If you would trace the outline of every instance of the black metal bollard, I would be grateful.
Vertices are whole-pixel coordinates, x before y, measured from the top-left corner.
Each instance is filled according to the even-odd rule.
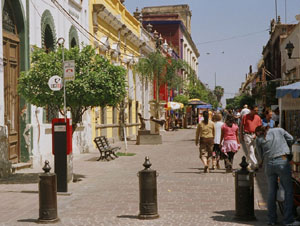
[[[48,222],[55,222],[59,220],[57,214],[57,183],[56,174],[54,173],[50,173],[51,168],[48,161],[46,159],[45,164],[43,168],[44,172],[44,173],[39,175],[39,217],[38,221],[47,223]]]
[[[235,173],[235,201],[236,211],[235,218],[236,220],[247,221],[256,220],[256,218],[254,214],[254,181],[253,179],[254,175],[253,171],[249,171],[247,168],[248,164],[246,161],[246,157],[244,155],[240,164],[242,168]]]
[[[156,181],[157,175],[155,170],[150,169],[151,165],[152,165],[149,160],[149,157],[145,157],[145,161],[143,165],[145,168],[138,173],[139,179],[140,198],[140,202],[139,206],[140,208],[140,212],[138,216],[139,219],[154,219],[159,217],[158,213],[157,198],[157,183]]]

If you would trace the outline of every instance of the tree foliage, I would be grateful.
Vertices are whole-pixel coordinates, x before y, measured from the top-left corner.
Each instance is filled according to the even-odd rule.
[[[76,129],[77,123],[81,122],[81,118],[83,114],[88,108],[98,106],[114,106],[124,99],[126,92],[126,70],[122,67],[113,65],[105,58],[97,54],[94,48],[90,46],[84,46],[81,51],[78,46],[70,49],[64,49],[64,60],[75,60],[75,80],[66,82],[66,104],[72,115],[73,131]],[[48,53],[41,49],[35,48],[32,54],[30,70],[22,73],[19,79],[18,90],[19,94],[28,102],[39,107],[43,107],[50,106],[58,111],[63,108],[63,91],[52,91],[48,86],[48,79],[54,75],[63,76],[62,53],[63,49],[59,48],[55,51]]]
[[[220,86],[216,86],[213,92],[214,92],[214,93],[216,97],[218,102],[220,103],[222,96],[223,98],[224,92],[224,88]]]
[[[226,100],[226,108],[229,109],[233,109],[242,108],[245,104],[250,105],[254,105],[255,103],[255,99],[251,96],[247,94],[244,94],[237,96],[233,98],[227,99]]]
[[[174,101],[177,102],[181,103],[185,105],[189,105],[188,104],[189,97],[185,95],[181,94],[176,96],[175,95]]]
[[[150,81],[158,81],[157,86],[158,88],[163,84],[167,83],[168,88],[176,88],[184,91],[185,96],[190,99],[194,98],[198,98],[205,102],[212,104],[215,108],[219,104],[215,93],[210,90],[201,83],[196,74],[194,70],[185,62],[179,59],[167,58],[157,51],[150,54],[145,58],[141,58],[137,65],[136,65],[135,69],[142,77],[150,79]],[[187,75],[187,80],[183,81],[182,77],[178,75],[182,69]],[[178,96],[179,100],[175,97],[174,101],[177,101],[183,103],[183,98]],[[156,97],[159,98],[158,92],[160,90],[156,87]],[[159,99],[155,100],[159,103]],[[221,96],[223,96],[224,90]]]

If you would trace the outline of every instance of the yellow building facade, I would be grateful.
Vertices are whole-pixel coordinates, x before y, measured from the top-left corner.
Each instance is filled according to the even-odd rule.
[[[142,106],[137,96],[140,92],[137,92],[139,81],[138,76],[134,73],[133,68],[134,63],[137,62],[141,49],[145,44],[141,38],[141,25],[139,21],[129,13],[123,4],[118,0],[90,0],[90,14],[90,31],[95,36],[91,40],[91,45],[96,46],[100,54],[106,56],[113,64],[122,66],[127,69],[127,81],[128,89],[127,96],[124,101],[123,105],[116,107],[96,107],[92,109],[91,114],[93,137],[104,135],[110,138],[116,139],[123,138],[124,130],[120,125],[125,125],[127,138],[133,138],[136,136],[139,124],[137,113],[140,112]]]

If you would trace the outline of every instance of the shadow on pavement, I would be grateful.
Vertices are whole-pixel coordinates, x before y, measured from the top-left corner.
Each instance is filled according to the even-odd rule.
[[[172,173],[181,174],[201,174],[201,172],[191,172],[185,171],[187,172],[174,172]]]
[[[267,188],[268,190],[267,186],[267,182],[266,178],[267,179],[263,171],[265,170],[263,169],[259,169],[259,172],[256,173],[256,177],[255,177],[257,184],[258,188],[259,188],[263,198],[263,200],[267,200],[267,191],[268,193]]]
[[[235,212],[234,210],[229,210],[225,211],[217,211],[213,213],[218,214],[218,215],[210,217],[215,221],[222,222],[228,222],[246,225],[265,225],[268,223],[266,222],[264,223],[262,218],[264,218],[267,214],[267,210],[255,210],[255,215],[257,219],[256,221],[239,221],[235,219],[234,220]]]
[[[97,161],[99,158],[99,156],[95,157],[94,157],[84,160],[86,161],[90,161],[97,162]]]
[[[204,174],[204,168],[187,168],[190,170],[198,170],[198,172],[187,171],[185,172],[181,171],[183,172],[172,172],[175,173],[191,173],[200,174]],[[222,170],[217,169],[219,170],[212,170],[210,169],[209,173],[216,174],[233,174],[231,173],[226,173],[225,170],[220,169]]]
[[[37,184],[39,181],[39,175],[43,173],[16,173],[14,174],[13,174],[8,177],[4,178],[0,178],[0,184]],[[82,178],[85,178],[85,175],[77,174],[73,174],[73,182],[77,182],[82,180]]]
[[[18,222],[22,222],[31,223],[38,223],[38,220],[36,219],[20,219],[22,220],[18,220]]]
[[[117,216],[117,218],[121,218],[134,219],[138,219],[138,216],[134,215],[119,215],[121,216]]]
[[[195,139],[189,139],[185,140],[179,140],[182,141],[186,141],[191,142],[191,141],[195,142]]]
[[[86,178],[86,176],[81,174],[75,174],[74,172],[73,177],[73,182],[75,182],[73,183],[78,182],[82,180],[82,178]]]
[[[0,184],[34,184],[38,183],[39,179],[39,174],[41,173],[16,173],[9,176],[10,177],[2,178],[0,180]]]

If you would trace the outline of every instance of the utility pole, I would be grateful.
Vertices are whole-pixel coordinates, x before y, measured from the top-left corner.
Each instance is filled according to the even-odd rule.
[[[287,24],[287,1],[285,0],[285,24]]]
[[[278,22],[277,9],[277,0],[275,0],[275,17],[276,15],[275,19],[276,23]]]
[[[216,88],[216,71],[215,74],[214,78],[215,76],[215,90]]]

